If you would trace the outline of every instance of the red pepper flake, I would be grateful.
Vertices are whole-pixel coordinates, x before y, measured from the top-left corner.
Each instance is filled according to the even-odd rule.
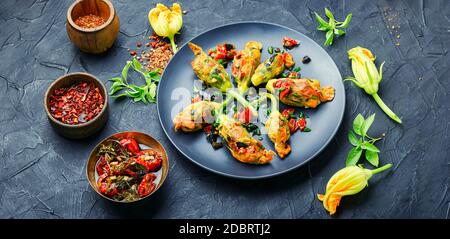
[[[52,95],[50,96],[49,109],[52,116],[63,123],[73,125],[87,122],[89,121],[98,115],[104,106],[104,99],[100,92],[99,88],[94,85],[94,83],[89,84],[86,82],[81,82],[68,88],[63,88],[55,89]]]
[[[142,46],[142,43],[141,42],[137,42],[136,46],[138,47],[138,48]]]
[[[91,14],[90,14],[83,16],[79,17],[75,20],[75,24],[83,28],[94,28],[103,25],[106,21],[103,17]]]
[[[131,51],[130,54],[131,55],[133,56],[137,55],[137,52],[135,51]]]

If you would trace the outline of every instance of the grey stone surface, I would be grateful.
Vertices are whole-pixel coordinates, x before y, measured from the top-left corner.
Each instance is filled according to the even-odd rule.
[[[134,48],[137,41],[143,41],[151,32],[146,15],[156,1],[132,0],[113,1],[121,21],[119,36],[113,48],[105,55],[95,56],[82,53],[70,42],[65,31],[66,11],[71,1],[53,0],[1,0],[0,8],[0,218],[132,218],[136,217],[157,218],[330,218],[315,195],[324,192],[326,182],[332,174],[345,165],[345,158],[350,146],[347,140],[347,132],[354,117],[359,113],[366,115],[377,113],[376,121],[372,127],[371,134],[378,135],[384,132],[388,135],[379,144],[381,162],[395,164],[392,170],[374,177],[367,188],[358,195],[344,198],[335,218],[448,218],[450,207],[449,179],[450,155],[449,145],[450,125],[449,117],[450,63],[450,2],[445,0],[387,1],[236,1],[182,1],[182,7],[189,12],[184,17],[183,29],[177,40],[180,45],[203,31],[223,24],[248,20],[258,20],[277,23],[296,29],[320,43],[324,42],[324,34],[315,30],[316,24],[311,15],[312,10],[323,12],[323,7],[330,7],[338,19],[343,19],[348,11],[354,13],[347,36],[335,41],[333,46],[326,49],[337,64],[343,76],[351,75],[351,71],[346,51],[352,47],[359,45],[370,48],[377,55],[378,63],[386,61],[384,76],[379,94],[404,121],[402,125],[396,124],[385,116],[373,101],[358,88],[346,82],[347,102],[343,124],[334,139],[322,154],[304,167],[286,175],[262,181],[240,181],[214,175],[194,165],[174,149],[160,128],[155,105],[134,104],[129,101],[111,102],[111,113],[109,122],[101,133],[86,140],[68,140],[57,135],[48,124],[42,103],[45,90],[54,79],[68,72],[85,71],[94,74],[106,83],[109,78],[118,74],[129,56],[126,48]],[[169,176],[164,186],[150,199],[138,205],[117,205],[100,198],[89,186],[85,178],[85,162],[92,147],[103,138],[113,133],[128,130],[148,132],[162,142],[167,148],[171,163]]]

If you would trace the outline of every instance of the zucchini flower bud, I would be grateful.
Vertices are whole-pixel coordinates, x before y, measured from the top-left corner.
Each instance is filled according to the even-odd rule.
[[[399,123],[401,123],[401,119],[393,112],[385,104],[377,94],[379,88],[379,84],[382,79],[382,70],[384,62],[381,64],[379,72],[374,62],[375,61],[375,57],[370,50],[358,46],[358,47],[353,48],[348,51],[348,56],[352,63],[352,70],[355,77],[350,77],[346,79],[352,81],[356,85],[361,88],[365,90],[365,92],[373,97],[377,103],[386,114],[394,120]]]
[[[158,3],[155,8],[154,8],[149,11],[148,18],[151,25],[156,34],[160,36],[169,38],[172,48],[173,52],[177,52],[177,47],[174,41],[174,37],[177,32],[181,29],[182,25],[182,12],[181,7],[178,3],[174,3],[170,9],[164,5],[160,3]]]
[[[355,166],[349,166],[342,169],[335,173],[328,182],[325,195],[319,194],[317,195],[319,200],[323,202],[324,207],[332,216],[336,211],[338,204],[339,206],[340,201],[343,196],[352,195],[356,194],[363,190],[368,184],[368,180],[375,174],[383,171],[390,168],[393,164],[387,164],[387,165],[373,170],[365,169],[361,167]]]

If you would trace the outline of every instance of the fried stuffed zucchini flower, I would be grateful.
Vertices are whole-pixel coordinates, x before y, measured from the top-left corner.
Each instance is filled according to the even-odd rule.
[[[272,104],[271,111],[270,115],[265,123],[265,127],[268,133],[268,137],[274,144],[275,149],[280,158],[286,157],[291,151],[291,146],[287,142],[291,136],[289,127],[287,119],[284,118],[278,109],[278,104],[276,98],[272,94],[266,93],[266,97],[270,99]]]
[[[280,79],[273,79],[268,82],[266,86],[266,89],[274,94],[279,93],[279,98],[281,102],[287,105],[298,107],[312,108],[316,108],[320,103],[330,101],[334,99],[334,88],[330,86],[325,87],[321,88],[319,80],[309,79],[300,79],[282,78]]]
[[[264,148],[263,144],[259,141],[251,136],[249,132],[243,127],[241,123],[223,114],[218,117],[218,128],[219,134],[223,139],[227,147],[230,151],[233,157],[239,161],[243,163],[254,164],[265,164],[271,162],[273,156],[273,152]]]
[[[255,72],[251,78],[251,81],[253,85],[257,86],[263,83],[265,83],[281,74],[286,68],[292,68],[295,64],[292,55],[286,52],[282,53],[277,53],[273,55],[262,63],[256,68]]]
[[[340,201],[343,196],[352,195],[356,194],[363,190],[368,184],[368,181],[373,175],[388,169],[392,166],[392,164],[388,164],[381,167],[373,170],[365,169],[361,167],[355,166],[349,166],[342,169],[335,173],[328,182],[326,188],[326,192],[324,195],[320,194],[317,195],[319,200],[323,202],[324,208],[332,215],[335,213]]]
[[[350,77],[346,79],[351,81],[360,88],[364,89],[367,94],[371,95],[380,107],[390,118],[399,123],[402,123],[401,119],[384,103],[377,93],[379,88],[379,84],[382,79],[382,70],[384,62],[380,65],[379,73],[374,62],[375,61],[375,57],[370,50],[358,46],[358,47],[353,48],[348,51],[348,56],[352,63],[352,70],[355,77]]]
[[[148,14],[148,18],[151,25],[156,34],[160,36],[169,38],[172,48],[173,52],[177,52],[177,47],[175,43],[174,38],[175,34],[179,32],[181,28],[183,23],[182,18],[182,11],[181,7],[178,3],[174,3],[170,9],[164,5],[160,3],[158,3],[155,8],[151,9]]]
[[[173,120],[174,128],[176,132],[180,130],[187,133],[197,131],[203,128],[206,124],[214,122],[215,118],[215,111],[221,107],[221,104],[219,103],[208,101],[199,101],[188,106],[175,116]]]
[[[191,64],[192,67],[198,78],[207,85],[214,87],[218,89],[223,92],[225,92],[232,87],[231,81],[229,76],[222,65],[215,60],[204,52],[201,47],[190,42],[189,41],[188,45],[194,53],[195,57]]]
[[[245,44],[244,50],[238,52],[235,56],[233,60],[232,69],[232,75],[237,83],[239,92],[241,93],[245,92],[248,88],[250,84],[251,78],[260,63],[262,44],[259,42],[254,41],[250,41]]]

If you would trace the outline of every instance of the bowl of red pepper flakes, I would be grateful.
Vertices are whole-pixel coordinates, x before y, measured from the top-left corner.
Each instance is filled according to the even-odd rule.
[[[44,103],[45,109],[51,126],[60,134],[68,138],[77,139],[88,137],[101,130],[106,123],[108,118],[108,105],[107,92],[106,88],[102,82],[94,76],[90,74],[81,72],[76,72],[65,75],[57,79],[50,85],[45,94]]]
[[[162,186],[168,174],[169,168],[169,162],[167,154],[162,144],[151,136],[147,134],[139,132],[121,132],[112,135],[102,140],[92,151],[88,159],[86,166],[86,176],[92,189],[99,195],[104,198],[111,201],[121,203],[135,203],[151,196]]]

